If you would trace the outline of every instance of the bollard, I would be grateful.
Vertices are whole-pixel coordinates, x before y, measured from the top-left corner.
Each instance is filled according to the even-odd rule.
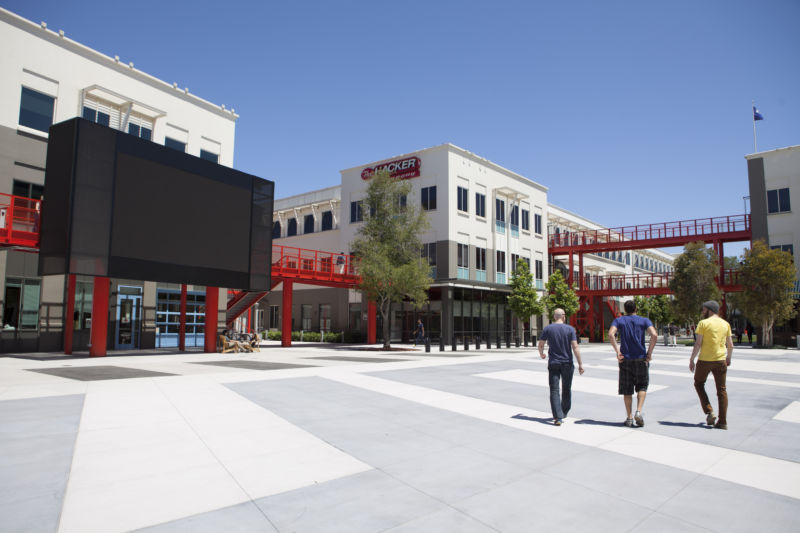
[[[464,341],[464,350],[467,351],[469,350],[469,340],[467,336],[465,334]]]
[[[502,347],[501,343],[501,339],[499,335],[497,335],[496,340],[496,348],[499,349]]]
[[[445,351],[445,344],[443,336],[440,336],[439,351],[441,352]]]
[[[486,344],[486,348],[489,349],[491,349],[491,342],[489,334],[487,334]]]
[[[476,343],[476,350],[480,350],[481,346],[480,345],[480,337],[476,337],[475,339]]]
[[[452,343],[452,351],[457,351],[457,347],[456,338],[457,337],[453,336]]]
[[[518,335],[515,339],[515,347],[518,348],[521,346],[521,342],[519,337]]]
[[[430,353],[431,349],[431,344],[430,339],[429,337],[425,337],[425,351],[426,353]]]
[[[524,336],[524,346],[527,348],[529,345],[530,336],[530,332],[529,331],[525,331]]]
[[[510,348],[511,347],[510,334],[508,333],[506,333],[505,338],[506,344],[506,348]]]

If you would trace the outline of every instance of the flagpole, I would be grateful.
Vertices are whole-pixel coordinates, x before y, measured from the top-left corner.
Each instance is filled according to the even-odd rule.
[[[756,123],[755,117],[755,113],[753,112],[752,115],[753,125],[754,147],[754,153],[758,153],[757,146],[756,128],[755,121]],[[753,108],[751,109],[755,109],[754,99],[752,103]]]

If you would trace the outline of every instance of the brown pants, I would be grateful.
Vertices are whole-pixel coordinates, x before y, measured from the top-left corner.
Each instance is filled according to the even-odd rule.
[[[727,424],[727,414],[728,400],[726,386],[727,365],[725,360],[717,361],[705,361],[699,360],[696,365],[694,377],[694,385],[700,400],[703,410],[707,414],[713,412],[713,408],[710,403],[709,398],[705,390],[705,384],[709,373],[713,374],[716,387],[719,406],[718,413],[718,423],[723,424]]]

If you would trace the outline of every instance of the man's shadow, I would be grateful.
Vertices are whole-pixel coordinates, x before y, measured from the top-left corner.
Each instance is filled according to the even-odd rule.
[[[713,426],[709,426],[703,422],[697,423],[676,422],[666,421],[659,421],[658,423],[665,426],[674,427],[685,427],[694,428],[709,429],[713,429]]]
[[[575,424],[582,424],[604,426],[608,426],[617,427],[624,426],[624,422],[615,422],[605,421],[590,419],[583,419],[579,420],[575,420]]]
[[[518,414],[511,417],[511,418],[528,421],[541,423],[548,425],[553,425],[553,418],[546,418],[532,417],[521,414]]]

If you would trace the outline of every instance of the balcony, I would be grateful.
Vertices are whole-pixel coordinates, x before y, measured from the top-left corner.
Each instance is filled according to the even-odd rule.
[[[501,234],[505,234],[505,231],[506,225],[505,221],[497,220],[496,221],[496,232]]]

